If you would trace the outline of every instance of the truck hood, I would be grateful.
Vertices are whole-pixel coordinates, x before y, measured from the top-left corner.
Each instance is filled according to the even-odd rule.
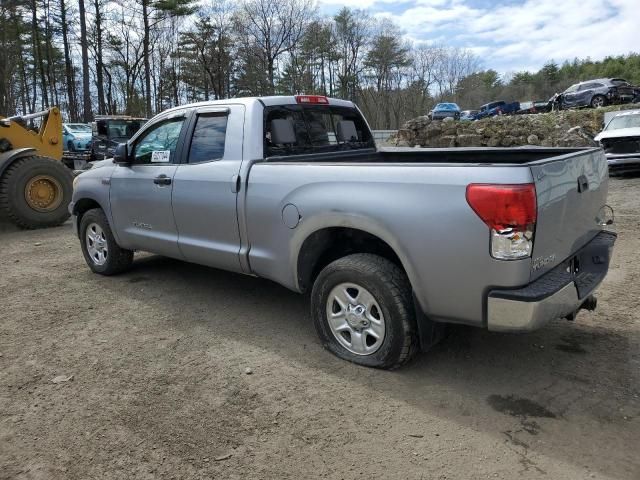
[[[113,158],[109,158],[103,160],[91,162],[89,164],[91,169],[103,168],[105,167],[112,166],[114,165],[113,160]]]
[[[626,128],[600,132],[594,139],[595,141],[599,141],[603,139],[610,138],[636,137],[640,136],[640,127],[634,127],[632,128]]]

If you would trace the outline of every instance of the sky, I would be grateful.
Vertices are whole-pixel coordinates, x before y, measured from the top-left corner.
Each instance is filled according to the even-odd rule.
[[[485,69],[491,68],[503,74],[522,70],[536,71],[551,59],[559,63],[576,57],[597,60],[608,56],[640,51],[640,0],[319,0],[320,13],[333,15],[344,6],[365,9],[373,16],[392,19],[403,31],[407,39],[417,42],[468,48],[479,56]]]

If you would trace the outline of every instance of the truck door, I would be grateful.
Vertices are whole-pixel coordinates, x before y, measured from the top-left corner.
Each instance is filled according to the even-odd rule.
[[[177,258],[181,258],[177,240],[178,236],[171,205],[173,180],[181,150],[183,131],[186,123],[184,114],[177,117],[160,120],[146,129],[131,146],[132,163],[128,165],[118,165],[111,178],[110,200],[115,229],[122,246],[129,249],[139,249]]]
[[[179,236],[179,247],[186,260],[232,271],[241,271],[239,259],[240,239],[236,203],[236,198],[241,182],[238,176],[241,163],[244,125],[244,105],[230,105],[222,107],[208,107],[197,110],[191,119],[188,130],[183,162],[178,166],[174,176],[173,195],[173,210]]]

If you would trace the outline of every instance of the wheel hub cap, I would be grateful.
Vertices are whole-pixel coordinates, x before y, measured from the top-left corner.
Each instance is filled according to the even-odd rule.
[[[92,223],[86,228],[85,239],[88,254],[94,264],[98,265],[102,265],[107,261],[108,253],[108,243],[103,229],[97,223]]]
[[[347,307],[346,319],[350,326],[354,329],[359,329],[366,328],[370,323],[365,316],[366,312],[366,307],[362,305],[353,305],[349,304]]]
[[[58,180],[48,175],[38,175],[27,182],[24,193],[26,201],[30,208],[40,212],[46,212],[54,210],[58,208],[62,202],[62,186]]]
[[[342,283],[332,289],[327,300],[326,313],[328,324],[334,336],[339,343],[350,352],[359,355],[370,355],[376,352],[381,346],[384,340],[385,332],[385,320],[380,307],[374,296],[366,288],[354,283]]]

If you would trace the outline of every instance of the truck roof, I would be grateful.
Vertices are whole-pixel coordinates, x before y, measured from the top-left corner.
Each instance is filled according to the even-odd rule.
[[[234,104],[241,104],[249,106],[259,103],[266,106],[288,105],[297,103],[296,96],[272,96],[250,97],[240,97],[217,100],[212,100],[187,104],[178,106],[165,111],[163,113],[178,111],[187,108],[212,106]],[[326,97],[330,105],[348,107],[354,107],[354,103],[350,101],[334,98]]]

